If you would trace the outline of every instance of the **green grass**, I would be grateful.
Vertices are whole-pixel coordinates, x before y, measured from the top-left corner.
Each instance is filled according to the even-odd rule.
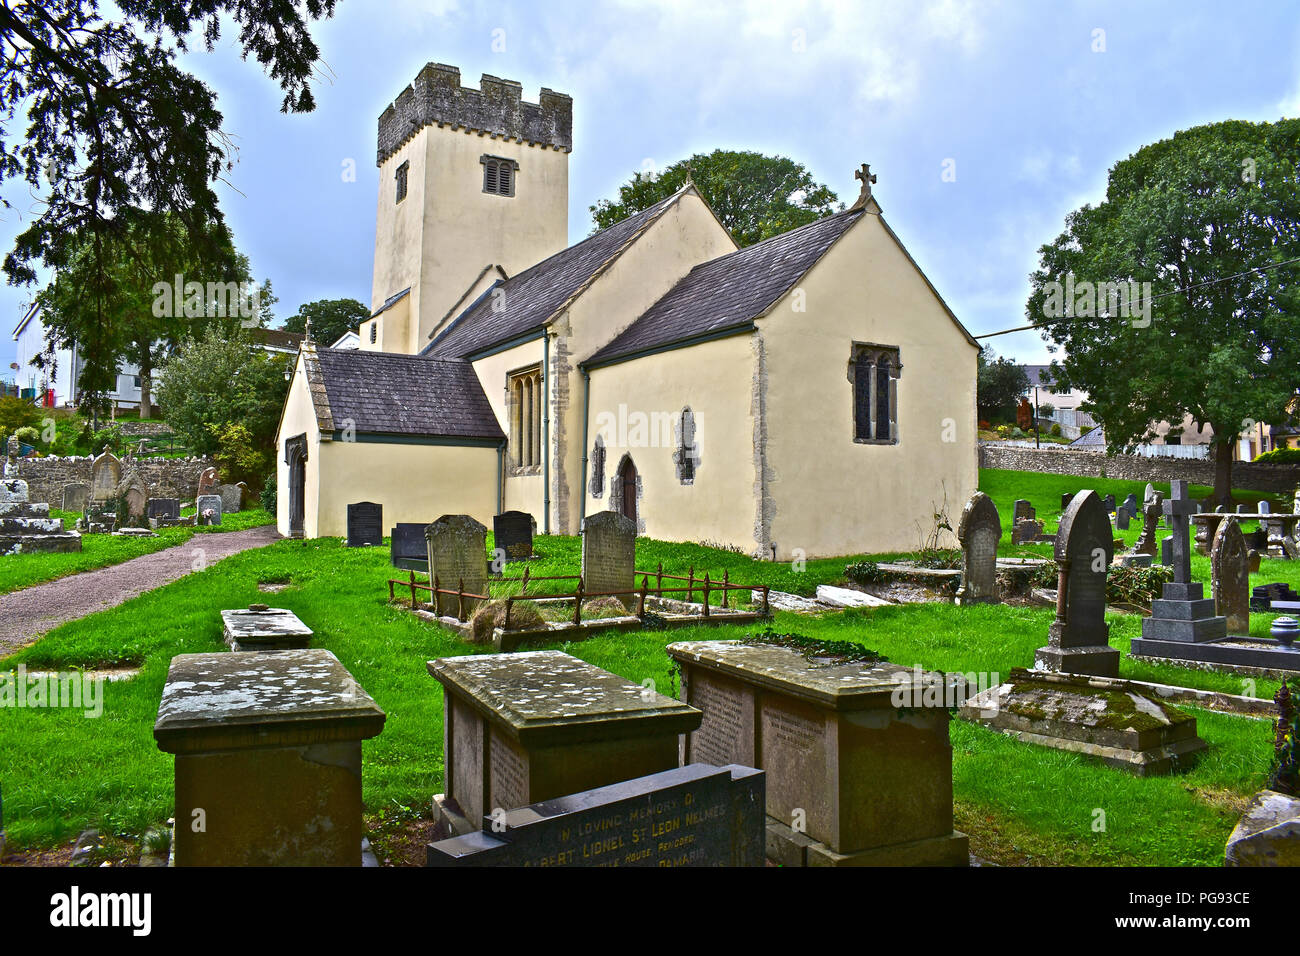
[[[186,542],[196,533],[216,533],[236,531],[274,523],[274,516],[260,509],[239,512],[224,516],[222,525],[202,528],[158,528],[158,538],[115,537],[111,535],[83,534],[81,552],[48,554],[36,553],[0,556],[0,594],[5,594],[41,583],[116,564]],[[51,509],[51,516],[64,519],[65,527],[71,528],[81,514]]]

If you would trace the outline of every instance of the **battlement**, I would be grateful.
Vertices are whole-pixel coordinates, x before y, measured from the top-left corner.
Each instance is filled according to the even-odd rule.
[[[542,87],[538,103],[523,102],[521,83],[483,74],[479,89],[462,87],[459,67],[429,62],[414,80],[379,117],[377,161],[379,166],[421,129],[430,125],[449,126],[567,152],[572,151],[572,97]]]

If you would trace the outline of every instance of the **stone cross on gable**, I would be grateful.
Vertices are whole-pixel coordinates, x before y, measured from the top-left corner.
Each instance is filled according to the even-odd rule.
[[[871,185],[877,182],[877,175],[871,173],[869,164],[863,163],[860,169],[854,172],[854,177],[862,182],[862,194],[859,201],[864,201],[871,196]]]
[[[1173,532],[1171,544],[1174,583],[1186,584],[1191,582],[1189,533],[1191,515],[1197,512],[1197,503],[1190,498],[1188,490],[1188,482],[1184,480],[1173,480],[1171,484],[1171,497],[1163,503],[1163,511]]]

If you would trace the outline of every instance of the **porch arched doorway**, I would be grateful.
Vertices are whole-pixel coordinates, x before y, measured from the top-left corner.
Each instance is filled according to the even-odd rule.
[[[623,515],[635,523],[637,519],[637,469],[630,455],[624,457],[620,465],[617,477],[618,487],[620,494],[619,509]]]
[[[305,484],[307,455],[306,434],[285,440],[285,461],[288,472],[288,494],[289,538],[302,538],[304,534],[305,506]]]

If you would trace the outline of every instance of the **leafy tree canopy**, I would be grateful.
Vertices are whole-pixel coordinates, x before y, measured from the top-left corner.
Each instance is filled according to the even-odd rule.
[[[297,314],[286,319],[283,327],[285,331],[300,333],[305,332],[305,322],[310,317],[313,339],[327,347],[348,331],[356,331],[361,323],[370,317],[370,309],[360,301],[350,298],[331,300],[319,300],[301,305]]]
[[[708,154],[697,154],[669,166],[658,174],[637,172],[629,182],[619,187],[618,201],[601,200],[591,207],[595,233],[670,196],[684,185],[688,175],[738,244],[743,247],[817,220],[843,207],[828,186],[815,182],[811,173],[800,164],[787,158],[751,152],[718,149]]]
[[[1070,213],[1063,234],[1040,249],[1040,267],[1033,275],[1026,316],[1041,327],[1051,350],[1065,353],[1051,368],[1061,386],[1086,391],[1090,399],[1082,406],[1103,425],[1111,450],[1119,450],[1147,439],[1155,422],[1181,423],[1185,413],[1214,430],[1216,462],[1215,499],[1226,500],[1230,485],[1231,443],[1250,422],[1278,420],[1300,383],[1300,308],[1297,264],[1280,265],[1300,255],[1300,119],[1273,123],[1223,122],[1193,128],[1143,148],[1111,169],[1105,201]]]
[[[1014,408],[1019,398],[1030,386],[1029,380],[1023,368],[1010,359],[998,356],[992,346],[985,345],[977,356],[977,408],[981,417],[986,418],[1000,414],[1007,415]]]

